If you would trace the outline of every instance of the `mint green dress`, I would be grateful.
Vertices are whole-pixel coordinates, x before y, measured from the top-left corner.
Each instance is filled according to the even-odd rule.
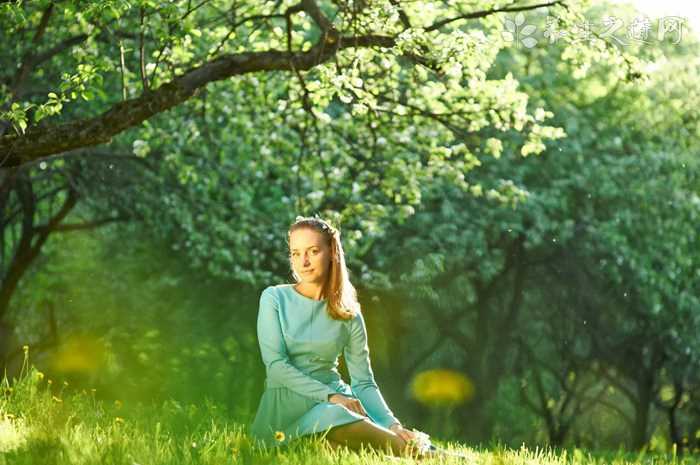
[[[301,436],[326,432],[332,427],[367,419],[386,428],[398,421],[383,398],[375,381],[370,362],[366,328],[363,316],[360,311],[350,320],[334,320],[327,313],[325,307],[326,301],[311,299],[297,292],[290,283],[267,287],[261,294],[257,324],[257,336],[266,373],[265,387],[254,419],[249,428],[250,436],[271,447],[284,445]],[[328,402],[328,395],[339,393],[359,399],[370,418],[353,412],[341,405]],[[342,350],[351,380],[350,385],[343,381],[338,371],[338,357]],[[278,440],[283,436],[274,437],[277,432],[284,432],[284,440]]]

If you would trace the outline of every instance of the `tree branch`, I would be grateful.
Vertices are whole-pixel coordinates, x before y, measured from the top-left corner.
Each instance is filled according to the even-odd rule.
[[[390,3],[394,6],[399,7],[398,9],[399,17],[401,21],[405,28],[411,28],[411,24],[409,19],[407,15],[403,9],[400,6],[399,0],[390,0]]]
[[[248,73],[263,71],[274,71],[307,70],[330,59],[338,50],[354,47],[392,47],[395,42],[393,37],[373,35],[358,37],[342,37],[330,48],[325,41],[318,41],[309,51],[291,53],[277,50],[223,55],[191,70],[147,94],[113,105],[111,109],[95,117],[44,127],[32,127],[23,134],[11,134],[0,137],[0,161],[0,166],[15,166],[50,155],[108,142],[113,136],[179,104],[190,98],[202,87],[209,83]]]
[[[37,232],[33,225],[34,214],[36,210],[36,201],[28,173],[22,173],[23,179],[19,180],[20,197],[25,213],[22,226],[22,236],[9,267],[0,281],[0,318],[1,320],[9,306],[9,301],[21,278],[36,258],[49,235],[52,230],[61,223],[68,214],[75,206],[79,197],[77,192],[73,189],[69,189],[67,197],[59,212],[51,218],[43,231]]]
[[[313,20],[326,36],[332,36],[332,38],[337,40],[339,34],[331,22],[322,12],[314,0],[302,0],[296,8],[300,9],[308,13]]]
[[[214,58],[153,90],[135,98],[116,103],[106,111],[99,115],[70,122],[43,126],[32,126],[23,134],[9,134],[0,136],[0,167],[13,167],[54,154],[109,142],[113,136],[138,125],[149,118],[184,102],[209,83],[248,73],[276,71],[305,71],[329,60],[339,51],[347,48],[378,47],[390,48],[395,46],[395,37],[371,34],[359,36],[341,36],[314,0],[303,0],[288,8],[284,16],[299,11],[305,11],[322,31],[321,39],[307,52],[295,52],[275,50],[229,54]],[[527,6],[503,8],[473,13],[440,21],[427,29],[434,30],[459,19],[477,18],[503,11],[523,11],[565,3],[561,0]],[[144,89],[148,84],[144,71]],[[85,40],[79,35],[74,41]]]
[[[564,0],[557,0],[551,2],[515,7],[510,7],[496,8],[489,10],[480,11],[442,20],[435,23],[425,29],[426,32],[430,32],[439,29],[444,26],[453,22],[464,19],[476,19],[486,17],[497,13],[508,12],[516,12],[532,10],[557,5],[567,6]]]

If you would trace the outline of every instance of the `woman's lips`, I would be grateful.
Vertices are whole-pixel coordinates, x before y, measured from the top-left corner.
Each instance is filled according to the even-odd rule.
[[[314,270],[305,270],[301,272],[304,273],[308,273]]]

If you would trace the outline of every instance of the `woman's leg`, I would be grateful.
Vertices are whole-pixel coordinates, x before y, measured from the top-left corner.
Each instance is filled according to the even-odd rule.
[[[411,456],[410,452],[407,448],[406,441],[391,431],[376,424],[368,420],[361,420],[352,423],[338,426],[331,428],[326,437],[329,441],[342,445],[354,450],[359,450],[363,447],[371,447],[382,450],[396,456]]]

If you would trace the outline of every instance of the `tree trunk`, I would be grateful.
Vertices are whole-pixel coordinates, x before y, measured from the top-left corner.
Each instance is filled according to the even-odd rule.
[[[675,390],[673,403],[667,410],[669,422],[669,432],[671,443],[676,445],[677,455],[682,455],[684,451],[684,445],[682,439],[682,435],[677,420],[677,413],[683,394],[683,385],[679,382],[675,382],[674,385]]]
[[[634,404],[635,414],[632,433],[632,448],[638,450],[643,448],[648,442],[649,419],[653,393],[653,386],[649,379],[649,376],[644,376],[638,382],[637,388],[638,390],[638,398]]]

